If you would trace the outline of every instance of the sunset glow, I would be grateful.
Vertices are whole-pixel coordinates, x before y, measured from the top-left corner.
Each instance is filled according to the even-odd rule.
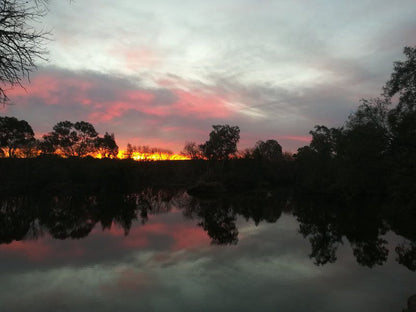
[[[189,160],[190,158],[186,156],[178,154],[162,153],[145,153],[133,152],[131,158],[132,159],[138,161],[153,161],[174,160]],[[128,155],[127,151],[123,150],[120,150],[117,156],[118,159],[127,159]],[[103,157],[99,154],[96,154],[92,156],[96,158],[101,158]]]
[[[133,152],[130,158],[133,160],[138,161],[160,161],[183,160],[190,160],[190,158],[186,156],[180,154],[160,153],[147,153]],[[120,150],[117,155],[117,159],[130,159],[126,150]],[[88,154],[88,156],[99,159],[103,159],[104,158],[102,154],[100,153],[91,153],[93,154]],[[57,155],[64,156],[58,152]]]
[[[416,167],[416,0],[289,1],[285,0],[95,0],[0,0],[0,211],[0,312],[47,311],[85,312],[96,311],[219,312],[223,311],[366,312],[416,311]]]
[[[98,9],[94,4],[77,1],[50,2],[49,12],[39,27],[53,30],[53,39],[47,46],[49,62],[40,62],[28,81],[23,81],[24,89],[17,87],[7,91],[13,105],[0,107],[0,114],[28,121],[39,138],[39,133],[48,133],[57,122],[68,120],[74,122],[82,120],[92,123],[101,135],[105,132],[114,133],[119,146],[125,146],[129,142],[167,148],[178,154],[188,140],[201,144],[206,141],[212,125],[219,124],[238,125],[241,129],[240,150],[253,147],[258,140],[276,139],[282,146],[284,151],[294,151],[310,142],[309,131],[316,125],[325,124],[341,125],[361,99],[381,93],[380,87],[389,75],[392,61],[401,57],[402,47],[414,43],[415,10],[414,1],[403,0],[399,7],[392,8],[391,3],[383,0],[377,3],[377,14],[366,15],[367,4],[360,2],[314,6],[305,1],[289,4],[282,1],[230,1],[226,4],[218,1],[193,1],[184,6],[172,2],[154,3],[140,3],[128,0],[114,2],[105,0]],[[182,159],[182,156],[136,155],[134,159]],[[293,17],[303,10],[309,12],[301,23]],[[399,21],[394,27],[384,22]]]

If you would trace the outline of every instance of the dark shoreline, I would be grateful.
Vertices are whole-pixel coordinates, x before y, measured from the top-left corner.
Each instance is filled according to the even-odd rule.
[[[227,192],[235,192],[266,188],[283,187],[293,187],[295,179],[294,161],[269,162],[269,163],[243,159],[236,159],[224,161],[189,160],[185,161],[158,161],[140,162],[129,160],[97,159],[91,158],[75,158],[65,159],[57,157],[40,157],[31,159],[7,158],[0,159],[0,171],[2,178],[0,182],[0,195],[23,194],[35,192],[55,192],[67,188],[79,188],[85,191],[95,192],[101,190],[130,192],[144,187],[167,188],[190,188],[203,183],[220,183]]]

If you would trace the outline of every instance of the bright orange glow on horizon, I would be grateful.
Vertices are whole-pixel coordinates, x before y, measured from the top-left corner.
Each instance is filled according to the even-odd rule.
[[[177,160],[189,160],[191,159],[187,156],[181,155],[182,154],[165,153],[161,152],[151,153],[133,152],[129,158],[133,160],[138,161],[154,161]],[[116,159],[129,159],[128,154],[126,150],[120,150],[117,155]],[[102,154],[100,153],[94,153],[96,154],[91,154],[87,155],[89,156],[100,159],[104,158]]]
[[[131,156],[131,159],[138,161],[151,161],[170,160],[190,160],[190,158],[184,155],[159,152],[153,153],[133,152]],[[128,155],[127,151],[123,150],[120,150],[117,156],[118,159],[128,159]]]
[[[108,157],[114,159],[131,159],[137,161],[160,161],[183,160],[190,160],[190,157],[179,154],[170,153],[162,152],[145,153],[141,152],[133,152],[129,158],[128,154],[126,150],[120,150],[115,158]],[[42,154],[40,150],[31,152],[30,156],[25,155],[22,151],[16,149],[15,155],[19,158],[29,158],[41,156]],[[90,153],[85,156],[92,157],[98,159],[103,159],[106,157],[98,152],[94,153]],[[68,157],[60,150],[56,150],[52,155],[57,155],[64,158]],[[10,156],[7,153],[3,156],[8,157]]]

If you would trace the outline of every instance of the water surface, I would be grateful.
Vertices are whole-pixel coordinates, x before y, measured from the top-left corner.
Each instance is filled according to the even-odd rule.
[[[393,217],[367,202],[365,210],[358,205],[356,211],[319,199],[296,200],[283,192],[223,196],[207,199],[196,199],[181,191],[147,191],[135,194],[65,195],[34,198],[10,198],[1,202],[0,268],[2,279],[0,286],[0,303],[2,311],[269,311],[401,311],[405,306],[407,297],[416,292],[416,276],[414,272],[414,230],[401,218]]]

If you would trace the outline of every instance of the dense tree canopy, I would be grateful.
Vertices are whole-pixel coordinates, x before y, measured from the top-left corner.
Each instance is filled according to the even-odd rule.
[[[209,140],[200,146],[204,156],[210,160],[221,160],[228,159],[229,157],[237,152],[237,144],[240,138],[240,130],[238,126],[220,125],[213,125],[213,131],[211,131]]]
[[[118,146],[116,143],[114,134],[109,134],[107,131],[101,139],[101,137],[97,137],[96,142],[96,147],[99,153],[105,158],[116,158],[119,150]]]
[[[22,148],[34,142],[34,133],[31,127],[27,122],[23,120],[19,120],[14,117],[0,117],[0,149],[4,149],[1,154],[6,155],[6,154],[10,157],[15,157],[17,149]]]
[[[311,144],[298,150],[297,161],[299,172],[304,189],[313,188],[325,191],[336,189],[341,189],[346,192],[383,193],[388,189],[406,189],[408,194],[416,192],[416,185],[413,180],[416,173],[414,162],[416,155],[416,47],[407,47],[403,50],[407,60],[394,63],[394,71],[384,88],[384,94],[380,97],[367,100],[362,100],[356,111],[351,114],[343,127],[337,128],[328,128],[324,126],[316,126],[314,131],[310,131],[312,138]],[[392,104],[397,101],[396,105]]]
[[[52,132],[43,136],[43,141],[41,144],[45,145],[45,150],[55,151],[58,150],[65,156],[74,156],[83,157],[95,150],[96,140],[98,135],[93,125],[87,122],[83,121],[73,123],[69,121],[63,121],[57,123],[53,128]]]
[[[275,140],[267,140],[266,142],[262,141],[258,141],[254,149],[253,154],[254,158],[256,158],[268,161],[272,161],[281,160],[283,157],[282,148],[280,144]]]
[[[406,57],[406,61],[398,61],[394,63],[394,70],[389,81],[386,84],[384,88],[384,93],[386,97],[392,97],[398,94],[399,96],[399,102],[396,108],[400,111],[404,110],[407,111],[414,111],[416,108],[416,46],[414,47],[405,47],[403,52]]]
[[[395,63],[393,72],[390,79],[386,84],[384,88],[385,96],[390,99],[397,95],[399,97],[397,106],[389,111],[388,116],[388,122],[392,137],[392,148],[404,155],[416,155],[416,67],[416,47],[405,47],[404,52],[406,57],[406,61],[399,61]]]

